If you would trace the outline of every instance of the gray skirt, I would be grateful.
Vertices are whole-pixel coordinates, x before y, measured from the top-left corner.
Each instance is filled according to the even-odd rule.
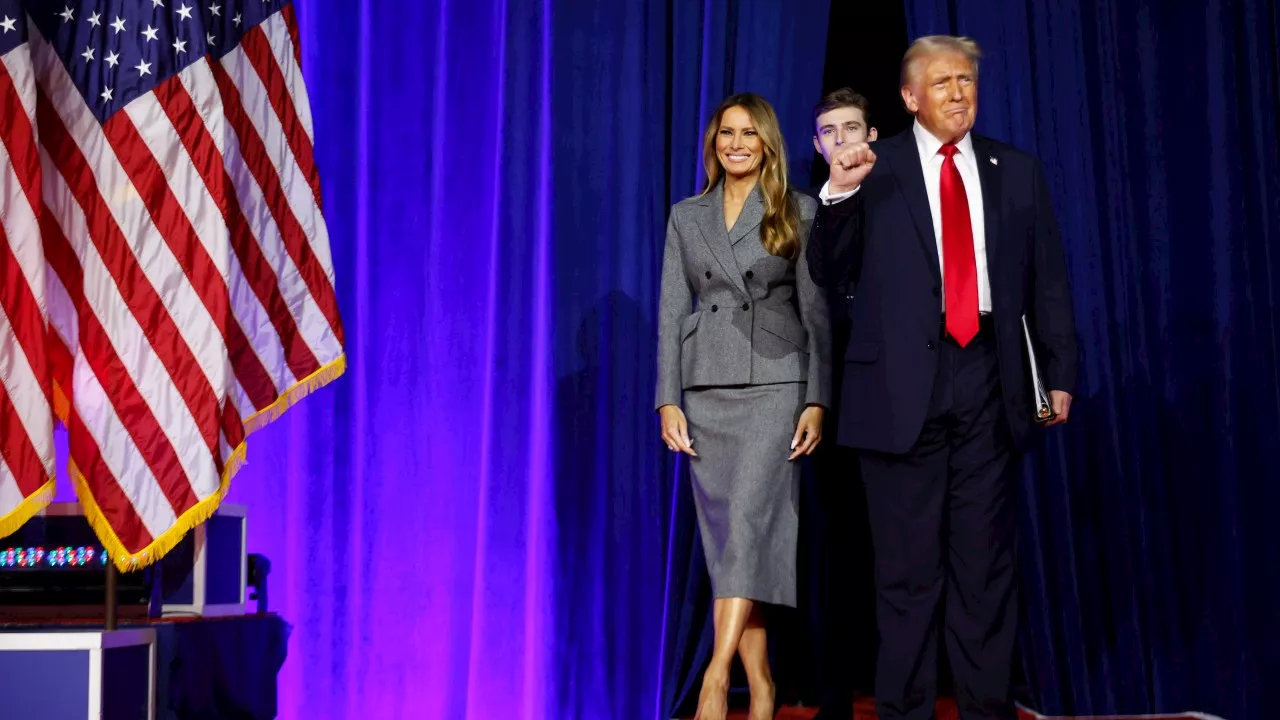
[[[799,461],[789,462],[790,444],[805,403],[805,382],[687,390],[684,394],[684,409],[696,458],[690,458],[696,514],[715,598],[742,597],[757,601],[794,607],[796,603],[796,552],[798,528]]]

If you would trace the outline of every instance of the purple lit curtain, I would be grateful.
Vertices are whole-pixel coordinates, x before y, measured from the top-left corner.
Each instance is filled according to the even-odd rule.
[[[396,4],[303,0],[297,3],[339,297],[348,333],[349,371],[249,441],[249,465],[233,483],[230,500],[250,506],[250,548],[272,559],[271,604],[295,626],[281,680],[282,718],[654,718],[667,711],[661,678],[673,655],[680,609],[666,607],[669,556],[687,573],[693,528],[688,496],[658,441],[652,408],[654,319],[662,232],[670,203],[694,192],[701,128],[708,111],[729,91],[757,90],[776,102],[796,157],[796,176],[808,174],[808,110],[820,89],[827,2],[598,3],[434,0]]]

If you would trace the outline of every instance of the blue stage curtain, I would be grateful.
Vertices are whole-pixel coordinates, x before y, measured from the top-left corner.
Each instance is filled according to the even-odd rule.
[[[1022,550],[1025,610],[1023,660],[1040,709],[1053,714],[1144,713],[1201,710],[1239,719],[1280,716],[1280,700],[1263,685],[1280,672],[1280,546],[1274,532],[1280,489],[1280,388],[1277,381],[1277,286],[1280,282],[1280,205],[1278,21],[1273,2],[1230,0],[1183,3],[1092,0],[907,0],[910,37],[939,32],[973,35],[983,46],[978,130],[1036,153],[1044,163],[1066,246],[1081,334],[1082,382],[1070,424],[1027,462]]]
[[[694,529],[687,483],[659,440],[653,407],[655,317],[661,245],[669,204],[696,191],[702,123],[730,91],[755,90],[776,103],[796,159],[794,176],[808,175],[809,109],[820,90],[827,0],[778,5],[762,0],[582,4],[564,0],[400,3],[296,1],[339,299],[347,330],[349,370],[249,441],[249,465],[233,483],[229,501],[248,504],[251,549],[272,559],[271,605],[296,628],[281,677],[282,718],[662,718],[671,697],[660,681],[674,671],[679,639],[709,633],[700,615],[686,616],[668,586],[687,587]]]

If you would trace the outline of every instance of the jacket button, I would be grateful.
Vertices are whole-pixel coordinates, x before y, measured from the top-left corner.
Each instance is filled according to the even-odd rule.
[[[742,306],[742,310],[746,311],[747,310],[749,309],[749,303],[744,303]]]
[[[712,278],[712,272],[708,270],[708,271],[705,272],[705,276],[708,280]]]
[[[927,343],[927,347],[930,351],[931,350],[935,349],[935,343],[931,341]]]
[[[714,305],[714,303],[711,308],[712,313],[713,312],[717,312],[718,310],[718,305]]]
[[[754,275],[753,271],[749,270],[748,270],[745,275],[747,279],[751,279],[755,276]]]

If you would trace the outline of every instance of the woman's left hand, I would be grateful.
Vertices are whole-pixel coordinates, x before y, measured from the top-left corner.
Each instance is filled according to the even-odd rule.
[[[822,436],[822,427],[824,415],[824,408],[817,406],[810,406],[803,411],[798,422],[794,438],[791,444],[792,452],[788,461],[792,461],[803,455],[810,455],[817,448]]]

